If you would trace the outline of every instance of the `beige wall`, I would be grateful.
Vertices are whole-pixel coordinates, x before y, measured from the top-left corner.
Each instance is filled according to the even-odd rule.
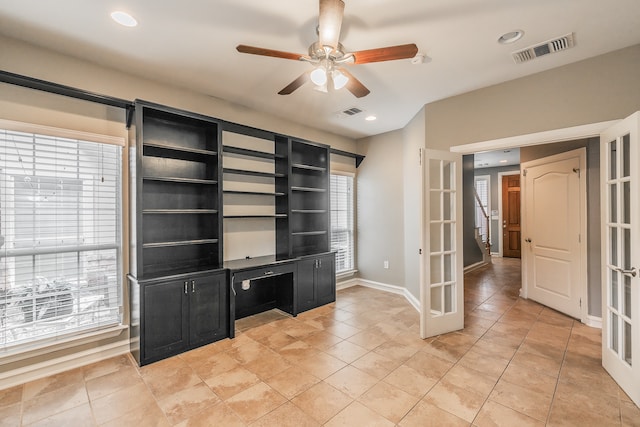
[[[0,69],[7,71],[127,100],[141,99],[211,116],[237,123],[331,145],[337,149],[353,152],[355,148],[355,140],[302,125],[266,113],[262,113],[224,100],[135,76],[100,66],[94,63],[64,55],[13,39],[0,36]],[[58,107],[66,108],[63,104],[55,102]],[[27,101],[20,99],[18,103]],[[96,108],[88,106],[84,108]]]
[[[399,130],[363,139],[358,141],[358,152],[367,156],[358,169],[357,186],[357,245],[358,249],[357,264],[360,278],[390,285],[403,286],[405,281],[403,193],[404,182],[403,175],[403,132]],[[389,260],[389,269],[383,269],[384,260]]]
[[[447,150],[452,146],[506,137],[624,118],[640,108],[640,44],[631,47],[547,71],[428,104],[425,108],[426,122],[426,144],[428,148],[443,149]]]
[[[404,217],[404,255],[405,281],[404,285],[415,298],[419,300],[420,294],[420,257],[419,250],[422,246],[422,196],[423,171],[421,159],[421,151],[425,144],[425,120],[423,107],[403,130],[403,151]]]

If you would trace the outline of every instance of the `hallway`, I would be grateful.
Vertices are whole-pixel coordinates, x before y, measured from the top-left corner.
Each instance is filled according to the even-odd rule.
[[[402,296],[358,286],[339,291],[337,302],[302,314],[295,318],[273,311],[239,320],[237,338],[224,340],[139,369],[127,354],[5,390],[0,390],[0,426],[183,426],[393,426],[414,427],[435,426],[640,426],[640,411],[602,369],[600,361],[600,330],[590,328],[538,304],[517,298],[520,285],[520,261],[497,257],[492,265],[468,274],[465,281],[466,329],[427,340],[419,340],[419,315]]]

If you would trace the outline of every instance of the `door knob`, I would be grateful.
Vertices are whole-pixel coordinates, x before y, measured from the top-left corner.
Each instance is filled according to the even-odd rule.
[[[530,243],[533,241],[529,238],[527,238],[526,237],[525,242]]]

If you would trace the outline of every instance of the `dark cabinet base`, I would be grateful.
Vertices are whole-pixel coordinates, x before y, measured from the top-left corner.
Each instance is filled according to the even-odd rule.
[[[178,354],[190,349],[216,341],[229,336],[228,306],[229,307],[226,270],[201,274],[188,275],[139,282],[130,276],[132,325],[131,342],[131,352],[141,366],[156,361]],[[136,294],[141,296],[139,300],[135,299]]]

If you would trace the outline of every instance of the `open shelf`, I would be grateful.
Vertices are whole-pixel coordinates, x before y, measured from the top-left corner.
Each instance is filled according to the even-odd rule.
[[[292,186],[291,189],[292,191],[307,192],[325,192],[328,190],[325,188],[305,187],[296,186]]]
[[[323,230],[321,231],[312,231],[298,232],[294,232],[293,231],[292,236],[310,236],[323,235],[327,234],[327,231]]]
[[[143,142],[144,149],[148,147],[161,150],[165,150],[170,152],[181,153],[186,153],[203,155],[212,156],[217,156],[217,152],[215,151],[201,149],[173,146],[168,144],[153,142]]]
[[[326,214],[328,210],[316,209],[292,209],[291,211],[292,213],[307,214]]]
[[[306,170],[310,171],[325,172],[327,168],[323,167],[316,166],[304,164],[292,164],[291,166],[292,168]]]
[[[275,154],[261,151],[243,148],[231,146],[223,146],[223,153],[231,153],[250,157],[254,157],[268,159],[274,159],[279,156]]]
[[[224,218],[227,219],[233,219],[252,218],[286,218],[288,214],[269,214],[261,215],[257,214],[259,215],[225,215]]]
[[[218,183],[216,180],[196,179],[190,178],[168,177],[149,176],[145,176],[142,180],[149,181],[157,181],[166,182],[185,183],[198,184],[209,185],[215,185]]]
[[[265,192],[253,191],[231,190],[224,190],[223,193],[226,194],[235,194],[246,195],[267,196],[274,196],[278,197],[281,196],[285,196],[286,194],[282,192]]]
[[[142,214],[214,214],[218,213],[218,210],[210,209],[144,209]]]
[[[143,244],[143,248],[158,248],[180,246],[196,245],[213,244],[218,243],[218,239],[199,239],[197,240],[174,241],[147,243]]]
[[[286,176],[285,174],[277,173],[261,172],[248,170],[238,169],[224,168],[222,173],[235,174],[253,176],[263,177],[270,178],[280,178]]]

